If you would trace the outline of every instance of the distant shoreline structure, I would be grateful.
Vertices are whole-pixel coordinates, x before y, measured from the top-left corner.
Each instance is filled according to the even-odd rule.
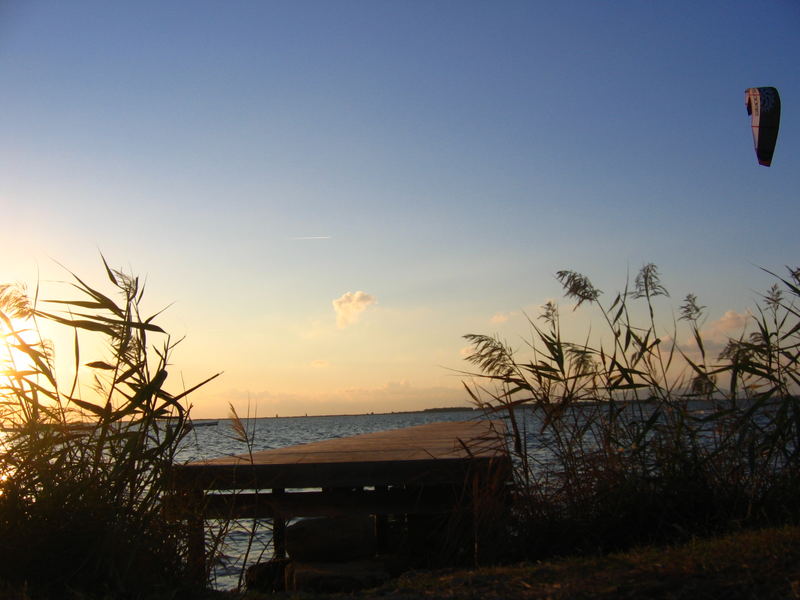
[[[411,414],[450,413],[451,412],[480,412],[481,409],[468,406],[460,406],[456,407],[438,407],[415,410],[401,411],[370,412],[356,413],[347,413],[316,415],[303,414],[291,415],[280,415],[249,417],[251,419],[286,419],[309,418],[328,418],[345,417],[368,416]],[[228,419],[229,417],[205,417],[203,418],[193,418],[192,422],[207,421],[215,421]]]
[[[318,415],[301,414],[297,415],[279,415],[256,417],[249,417],[256,419],[286,419],[309,418],[326,418],[371,416],[417,414],[468,412],[483,412],[484,408],[467,406],[456,406],[454,407],[438,407],[415,410],[401,411],[326,414]],[[617,405],[642,405],[653,404],[657,401],[651,397],[642,399],[635,399],[617,400]],[[576,404],[575,406],[594,407],[607,405],[609,401],[590,401],[586,400]],[[697,404],[712,404],[716,399],[694,397],[685,399],[685,401]],[[191,419],[195,421],[211,421],[224,420],[229,417],[210,417],[206,418]],[[745,403],[748,399],[743,398],[736,401]],[[532,403],[527,408],[536,408],[536,404]],[[800,399],[799,395],[794,398]]]

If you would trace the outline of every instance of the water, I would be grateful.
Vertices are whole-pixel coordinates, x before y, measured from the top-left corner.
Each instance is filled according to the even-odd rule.
[[[459,421],[480,418],[481,413],[466,409],[462,411],[305,417],[243,419],[255,451],[270,449],[373,432],[402,428],[436,422]],[[237,439],[230,420],[225,419],[215,422],[199,420],[184,441],[177,457],[178,462],[184,462],[247,453],[247,446]],[[253,524],[252,520],[230,524],[230,529],[224,537],[219,563],[214,568],[215,584],[218,589],[236,588],[243,565]],[[247,563],[251,564],[261,558],[266,559],[271,556],[271,533],[267,524],[261,523],[257,527]],[[209,541],[221,531],[222,523],[208,520],[206,530]]]
[[[414,426],[434,422],[467,420],[482,418],[482,412],[465,411],[318,417],[276,418],[245,420],[255,451],[373,432]],[[189,434],[179,455],[180,462],[245,453],[248,448],[240,441],[236,441],[230,420],[221,420],[211,426],[198,426]],[[251,535],[252,521],[245,521],[233,525],[225,537],[221,555],[221,562],[215,566],[216,588],[221,589],[236,588]],[[517,413],[517,419],[527,447],[528,455],[538,468],[557,467],[553,431],[542,427],[542,414],[534,408],[530,407]],[[584,425],[587,419],[593,420],[608,410],[606,406],[589,404],[568,409],[562,417],[567,424]],[[268,525],[262,524],[256,533],[247,563],[256,562],[262,553],[265,559],[271,556],[271,537]],[[651,415],[656,405],[644,404],[632,404],[625,407],[621,415],[628,424],[644,423]],[[714,422],[694,422],[699,441],[710,448],[718,443],[713,435]],[[708,415],[715,408],[710,403],[691,402],[688,414],[698,418]],[[766,406],[752,417],[763,427],[767,427],[775,407]],[[590,428],[582,437],[583,451],[592,452],[595,432]],[[208,522],[207,530],[210,535],[220,530],[220,523]],[[502,418],[503,414],[499,413],[492,418]],[[663,414],[658,423],[665,423]]]

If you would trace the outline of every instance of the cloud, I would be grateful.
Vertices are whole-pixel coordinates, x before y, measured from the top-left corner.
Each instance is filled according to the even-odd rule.
[[[738,338],[744,330],[752,314],[748,311],[743,313],[739,313],[733,310],[727,310],[720,319],[712,322],[702,329],[702,334],[705,338],[718,343],[725,344],[729,338]]]
[[[326,368],[330,366],[329,362],[325,360],[313,360],[310,364],[311,368],[321,369]]]
[[[751,313],[747,311],[740,313],[733,310],[728,310],[718,319],[707,324],[701,328],[700,332],[706,356],[714,359],[725,347],[730,339],[738,339],[746,330],[749,321],[752,317]],[[695,362],[702,362],[703,358],[693,337],[689,336],[675,340],[669,334],[661,337],[662,348],[668,348],[674,343],[689,358]]]
[[[327,240],[332,239],[332,236],[297,236],[288,238],[293,241],[317,240]]]
[[[514,313],[504,313],[498,312],[493,315],[490,319],[490,323],[495,324],[501,324],[507,322]]]
[[[344,328],[355,323],[363,311],[371,305],[377,302],[376,298],[362,291],[348,292],[344,294],[339,298],[332,301],[333,306],[337,317],[337,327]]]

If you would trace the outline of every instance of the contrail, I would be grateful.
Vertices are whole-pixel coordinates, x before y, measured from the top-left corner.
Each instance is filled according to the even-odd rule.
[[[301,240],[321,240],[332,239],[332,236],[301,236],[297,237],[290,237],[289,239],[294,241]]]

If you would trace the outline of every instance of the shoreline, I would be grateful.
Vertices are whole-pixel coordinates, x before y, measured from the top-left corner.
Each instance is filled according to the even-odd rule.
[[[449,407],[422,409],[418,410],[398,411],[355,413],[325,414],[317,415],[277,415],[273,416],[239,417],[243,420],[294,419],[303,418],[330,418],[349,417],[372,416],[404,415],[409,414],[428,414],[458,412],[481,412],[481,409],[466,406],[464,407]],[[191,421],[212,421],[231,420],[230,415],[218,417],[204,417],[193,419]]]

